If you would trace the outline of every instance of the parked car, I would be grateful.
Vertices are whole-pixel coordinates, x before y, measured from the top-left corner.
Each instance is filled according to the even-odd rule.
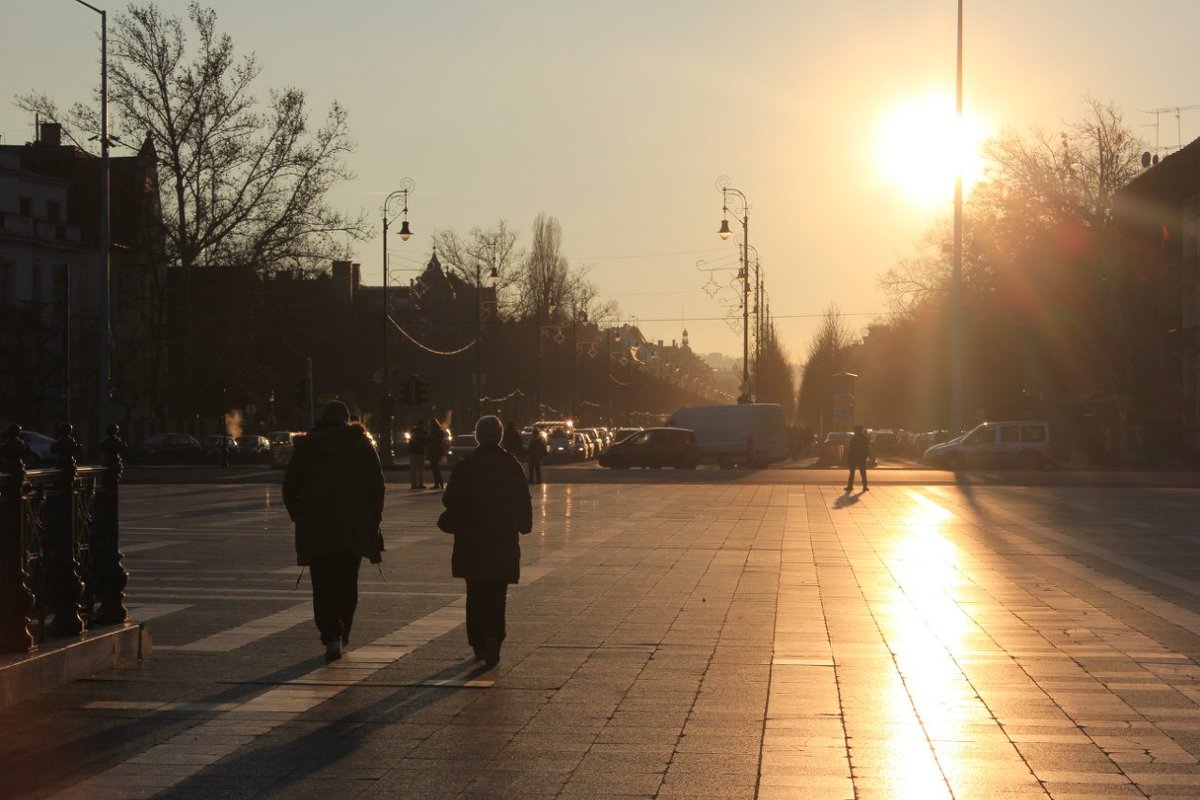
[[[1016,467],[1028,470],[1036,470],[1053,463],[1049,423],[1043,421],[1025,420],[1018,421],[984,422],[962,436],[928,448],[923,455],[924,463],[957,471],[966,468],[995,468]]]
[[[52,448],[56,441],[53,437],[34,431],[22,430],[21,436],[28,445],[31,452],[31,458],[26,461],[26,467],[32,467],[46,465],[50,465],[56,460],[56,456]],[[2,425],[0,429],[0,442],[7,438],[7,431],[8,425]]]
[[[135,463],[156,464],[195,463],[201,461],[201,445],[197,440],[189,435],[176,433],[161,433],[150,436],[130,451],[130,460]]]
[[[578,451],[573,428],[563,426],[542,431],[547,435],[548,452],[546,458],[546,463],[560,463],[573,461],[578,459]]]
[[[269,431],[267,437],[270,447],[270,454],[269,463],[272,468],[285,468],[290,461],[294,446],[294,438],[300,434],[290,431]]]
[[[598,456],[601,449],[598,438],[591,429],[580,429],[576,431],[577,452],[582,451],[581,460],[589,460]]]
[[[229,463],[237,460],[238,456],[237,444],[235,438],[225,435],[215,434],[206,436],[201,441],[201,460],[206,463],[217,463],[222,461],[227,454]]]
[[[615,430],[613,437],[613,443],[619,442],[644,429],[640,427],[620,427]]]
[[[637,466],[649,468],[673,467],[679,469],[695,469],[699,460],[695,432],[689,429],[669,427],[658,427],[642,430],[610,446],[599,456],[599,465],[603,467],[621,469]]]
[[[878,455],[893,455],[898,452],[899,442],[896,432],[890,429],[877,429],[872,432],[870,436],[871,448],[872,453]]]
[[[255,435],[248,435],[235,438],[239,460],[245,463],[270,463],[271,445],[266,436]]]
[[[827,434],[821,444],[819,452],[817,466],[825,467],[836,466],[844,466],[848,464],[847,448],[852,436],[851,432],[841,431],[832,431]]]
[[[832,431],[827,434],[820,447],[817,466],[830,467],[848,467],[849,463],[848,447],[853,434],[846,431]],[[877,466],[876,457],[872,447],[867,459],[867,468],[873,468]]]
[[[451,442],[446,454],[447,464],[452,466],[464,457],[475,450],[478,444],[475,437],[474,432],[469,434],[462,434],[455,436]]]

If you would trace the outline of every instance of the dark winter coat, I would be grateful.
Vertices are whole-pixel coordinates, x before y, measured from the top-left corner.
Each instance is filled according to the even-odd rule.
[[[866,432],[855,432],[852,436],[851,440],[848,446],[847,455],[849,464],[854,467],[865,467],[868,461],[870,449],[869,441]]]
[[[513,425],[505,429],[501,443],[501,447],[518,458],[524,454],[524,447],[519,433]]]
[[[521,466],[515,457],[494,444],[479,446],[455,465],[442,499],[445,507],[458,523],[454,532],[452,576],[472,580],[488,580],[518,583],[520,574],[520,553],[519,534],[528,534],[532,528],[532,508],[527,482]]]
[[[437,461],[441,459],[445,452],[445,430],[439,426],[435,426],[431,425],[429,431],[426,441],[426,455],[432,461]]]
[[[426,429],[422,426],[417,426],[411,430],[408,450],[410,455],[424,455],[426,450],[428,435]]]
[[[309,565],[313,556],[349,550],[374,563],[380,562],[383,545],[380,529],[383,508],[384,482],[379,458],[361,426],[336,420],[320,420],[311,433],[297,439],[283,482],[283,498],[290,517],[295,524],[295,543],[298,565]]]

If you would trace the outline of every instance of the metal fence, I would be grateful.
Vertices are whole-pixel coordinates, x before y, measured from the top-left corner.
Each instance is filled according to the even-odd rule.
[[[124,445],[114,424],[100,447],[100,465],[80,467],[74,461],[81,448],[65,424],[53,448],[57,462],[51,468],[27,469],[30,452],[17,427],[11,425],[0,448],[0,652],[26,652],[52,637],[79,637],[86,629],[125,622],[124,593],[127,580],[119,549],[119,489]]]

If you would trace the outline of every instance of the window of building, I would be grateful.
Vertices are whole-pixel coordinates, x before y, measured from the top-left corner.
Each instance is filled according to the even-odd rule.
[[[33,215],[33,201],[31,197],[21,196],[18,201],[19,205],[19,213],[21,216],[30,217]]]
[[[60,222],[61,208],[61,204],[57,201],[50,200],[52,201],[47,201],[46,208],[46,215],[47,221],[55,223]]]

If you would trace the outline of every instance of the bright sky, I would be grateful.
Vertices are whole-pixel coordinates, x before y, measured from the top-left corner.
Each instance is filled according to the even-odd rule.
[[[428,259],[433,229],[468,230],[506,218],[527,244],[532,220],[541,210],[560,219],[566,254],[653,339],[675,340],[686,326],[695,350],[741,356],[741,322],[703,289],[710,275],[696,269],[697,259],[735,265],[737,244],[717,238],[722,206],[715,180],[725,174],[750,200],[750,242],[759,253],[772,314],[791,356],[800,360],[824,309],[834,302],[857,329],[887,308],[876,282],[938,214],[951,212],[952,176],[940,199],[931,199],[931,176],[953,174],[929,143],[946,140],[938,120],[953,119],[956,4],[953,0],[862,0],[850,4],[797,0],[620,0],[412,1],[209,0],[242,52],[256,51],[264,67],[260,91],[292,83],[310,93],[315,123],[334,97],[347,107],[358,148],[350,163],[359,178],[337,190],[332,200],[348,210],[366,209],[378,230],[382,199],[407,175],[417,186],[409,201],[413,239],[391,242],[391,253],[414,266]],[[1012,0],[1002,3],[967,0],[965,11],[965,107],[968,120],[983,137],[1006,127],[1055,129],[1082,114],[1085,93],[1117,103],[1133,129],[1155,145],[1155,116],[1141,110],[1198,105],[1200,90],[1194,86],[1194,32],[1200,29],[1200,4],[1194,0]],[[11,104],[12,95],[34,89],[55,96],[61,106],[92,97],[98,83],[98,15],[70,0],[42,0],[6,8],[0,66],[9,95],[0,104],[0,133],[7,144],[31,140],[34,123]],[[1159,115],[1158,144],[1172,146],[1200,135],[1200,109]],[[377,237],[356,246],[367,282],[379,283],[381,246]],[[183,14],[186,0],[160,0],[162,10]],[[928,136],[909,132],[925,119]],[[885,131],[892,132],[893,147],[880,145]],[[712,275],[728,285],[732,271]]]

